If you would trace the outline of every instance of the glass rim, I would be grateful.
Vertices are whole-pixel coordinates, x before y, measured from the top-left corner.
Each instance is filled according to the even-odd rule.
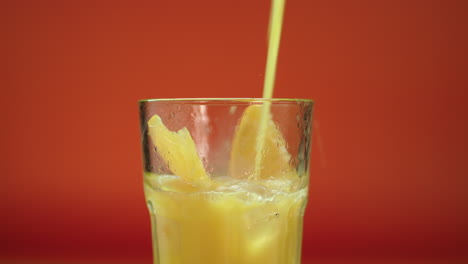
[[[138,103],[162,102],[168,102],[181,103],[185,102],[190,103],[190,102],[194,103],[199,102],[197,103],[212,102],[221,102],[223,101],[233,103],[239,102],[240,103],[253,103],[270,102],[275,103],[273,102],[294,103],[312,103],[316,102],[312,99],[296,98],[160,98],[156,99],[142,99],[138,100]]]

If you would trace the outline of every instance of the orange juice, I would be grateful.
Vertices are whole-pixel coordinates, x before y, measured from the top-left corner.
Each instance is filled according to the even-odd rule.
[[[293,180],[285,179],[275,179],[252,181],[220,177],[214,177],[217,187],[210,190],[204,190],[186,183],[179,176],[148,174],[145,177],[145,195],[151,216],[153,229],[154,263],[165,264],[201,263],[208,264],[233,263],[233,264],[264,263],[274,264],[300,263],[303,214],[307,198],[307,188],[296,189],[292,186],[297,186]]]

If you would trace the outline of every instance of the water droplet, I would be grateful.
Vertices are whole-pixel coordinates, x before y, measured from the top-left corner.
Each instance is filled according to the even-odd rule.
[[[155,211],[151,201],[149,199],[147,202],[147,206],[150,213],[154,215],[155,213]]]
[[[229,114],[231,114],[231,115],[235,113],[237,109],[237,106],[231,106],[229,110]]]

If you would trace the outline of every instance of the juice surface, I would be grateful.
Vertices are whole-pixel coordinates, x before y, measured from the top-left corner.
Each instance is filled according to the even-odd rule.
[[[300,263],[302,224],[304,210],[307,199],[307,188],[295,190],[293,181],[286,179],[272,179],[253,182],[228,178],[214,178],[218,185],[214,190],[203,190],[186,183],[177,176],[167,175],[145,174],[145,194],[152,220],[153,234],[153,239],[157,239],[154,250],[155,263],[164,264],[203,263],[208,264],[231,263],[235,264],[274,263],[282,264],[295,263]]]

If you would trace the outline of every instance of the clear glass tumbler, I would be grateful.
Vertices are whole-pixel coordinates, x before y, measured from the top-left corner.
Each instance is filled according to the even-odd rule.
[[[151,218],[154,264],[184,264],[195,263],[212,264],[231,263],[235,264],[254,263],[285,264],[300,263],[303,219],[307,199],[309,176],[309,162],[313,101],[302,99],[156,99],[139,101],[144,174],[144,191]]]

